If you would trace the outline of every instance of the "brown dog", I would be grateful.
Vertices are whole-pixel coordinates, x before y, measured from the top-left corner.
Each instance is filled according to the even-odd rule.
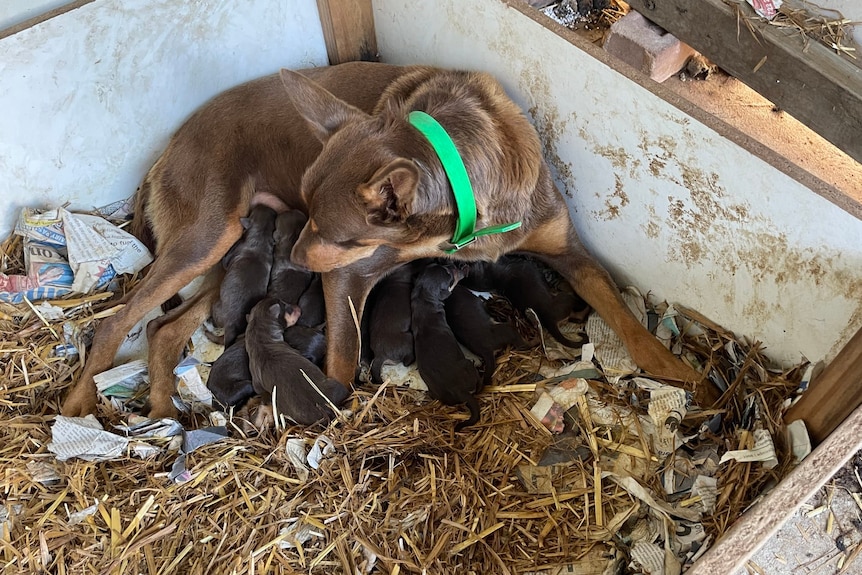
[[[324,147],[302,178],[302,194],[307,203],[309,220],[293,250],[292,261],[323,273],[329,340],[327,360],[328,375],[346,383],[352,379],[357,361],[357,344],[348,299],[362,315],[364,302],[377,280],[402,263],[425,257],[494,261],[504,254],[517,251],[529,253],[556,269],[620,336],[637,364],[647,373],[682,381],[699,381],[699,374],[679,361],[630,313],[608,273],[589,255],[574,229],[566,203],[553,182],[536,131],[496,81],[488,74],[421,68],[399,77],[386,91],[371,115],[339,99],[319,84],[298,73],[282,70],[282,77],[294,104]],[[506,233],[482,236],[453,254],[447,254],[456,224],[455,202],[443,165],[425,137],[407,121],[409,111],[424,110],[443,126],[458,148],[471,182],[477,208],[477,228],[521,221],[521,228]]]
[[[242,234],[240,219],[248,213],[253,200],[305,210],[306,202],[299,192],[302,174],[317,156],[322,146],[287,98],[283,84],[277,74],[246,83],[222,93],[194,113],[173,136],[167,148],[148,173],[139,189],[133,230],[157,255],[146,275],[123,300],[125,306],[98,327],[82,373],[63,404],[62,413],[71,417],[95,412],[96,392],[93,376],[110,368],[118,347],[132,327],[152,309],[164,303],[197,276],[206,276],[200,289],[178,307],[148,324],[151,417],[174,416],[176,412],[170,399],[175,390],[173,370],[191,333],[205,320],[218,293],[221,272],[219,261]],[[350,63],[337,66],[302,71],[327,93],[335,95],[370,113],[387,85],[413,69],[373,63]]]

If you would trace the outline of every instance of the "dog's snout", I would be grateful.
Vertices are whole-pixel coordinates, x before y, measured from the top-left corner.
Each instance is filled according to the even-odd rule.
[[[292,249],[290,259],[293,266],[300,270],[305,272],[309,271],[307,263],[306,253],[305,250],[299,249],[296,244]]]

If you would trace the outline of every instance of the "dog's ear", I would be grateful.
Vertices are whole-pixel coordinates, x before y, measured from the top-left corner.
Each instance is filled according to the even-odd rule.
[[[369,181],[359,186],[358,193],[367,208],[367,222],[373,225],[388,225],[402,223],[410,214],[419,180],[419,170],[413,161],[405,158],[398,158],[376,171]]]
[[[280,75],[282,82],[293,105],[305,120],[314,135],[323,144],[349,120],[367,118],[366,114],[336,97],[320,85],[299,73],[282,68]]]
[[[248,230],[251,226],[252,221],[251,218],[245,217],[241,217],[240,220],[241,225],[244,230]]]

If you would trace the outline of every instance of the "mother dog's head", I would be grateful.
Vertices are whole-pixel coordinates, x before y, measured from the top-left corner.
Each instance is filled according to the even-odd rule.
[[[390,246],[409,259],[439,254],[439,247],[451,234],[451,208],[445,198],[445,190],[435,190],[434,177],[424,178],[422,194],[416,193],[423,175],[431,176],[426,165],[419,159],[433,152],[417,131],[391,107],[386,107],[379,114],[369,115],[337,98],[319,85],[298,73],[282,69],[281,76],[292,102],[323,146],[321,153],[302,178],[301,191],[308,210],[308,221],[292,251],[292,261],[313,271],[326,272],[371,256],[382,245]]]
[[[543,162],[538,136],[524,115],[492,77],[484,73],[451,71],[419,66],[407,68],[383,93],[372,116],[340,100],[307,77],[284,69],[281,75],[291,101],[324,148],[302,177],[302,192],[310,217],[292,252],[293,261],[315,271],[330,271],[372,256],[381,245],[393,249],[399,262],[446,255],[459,216],[446,170],[428,139],[407,119],[410,111],[421,110],[440,121],[456,146],[470,180],[476,208],[475,229],[522,221],[524,228],[501,235],[485,235],[449,257],[468,260],[493,259],[518,247],[530,226],[528,220],[558,215],[562,202],[552,183]],[[536,193],[543,168],[545,174],[543,193]]]

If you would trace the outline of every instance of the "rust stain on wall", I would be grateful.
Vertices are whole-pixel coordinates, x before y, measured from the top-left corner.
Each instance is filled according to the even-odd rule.
[[[655,208],[652,204],[647,207],[649,215],[649,221],[641,227],[647,237],[654,239],[658,238],[660,235],[662,227],[660,223],[660,219],[656,212]]]
[[[619,174],[615,174],[615,184],[614,191],[604,201],[606,208],[600,212],[594,214],[607,222],[620,216],[620,210],[629,204],[630,200],[624,190],[624,186],[621,178]]]
[[[550,166],[557,171],[558,177],[566,182],[564,193],[571,198],[572,193],[569,188],[573,187],[575,180],[572,165],[561,158],[558,152],[557,145],[561,135],[567,132],[568,119],[559,119],[557,108],[549,106],[540,111],[536,105],[527,110],[538,132],[544,155]]]

